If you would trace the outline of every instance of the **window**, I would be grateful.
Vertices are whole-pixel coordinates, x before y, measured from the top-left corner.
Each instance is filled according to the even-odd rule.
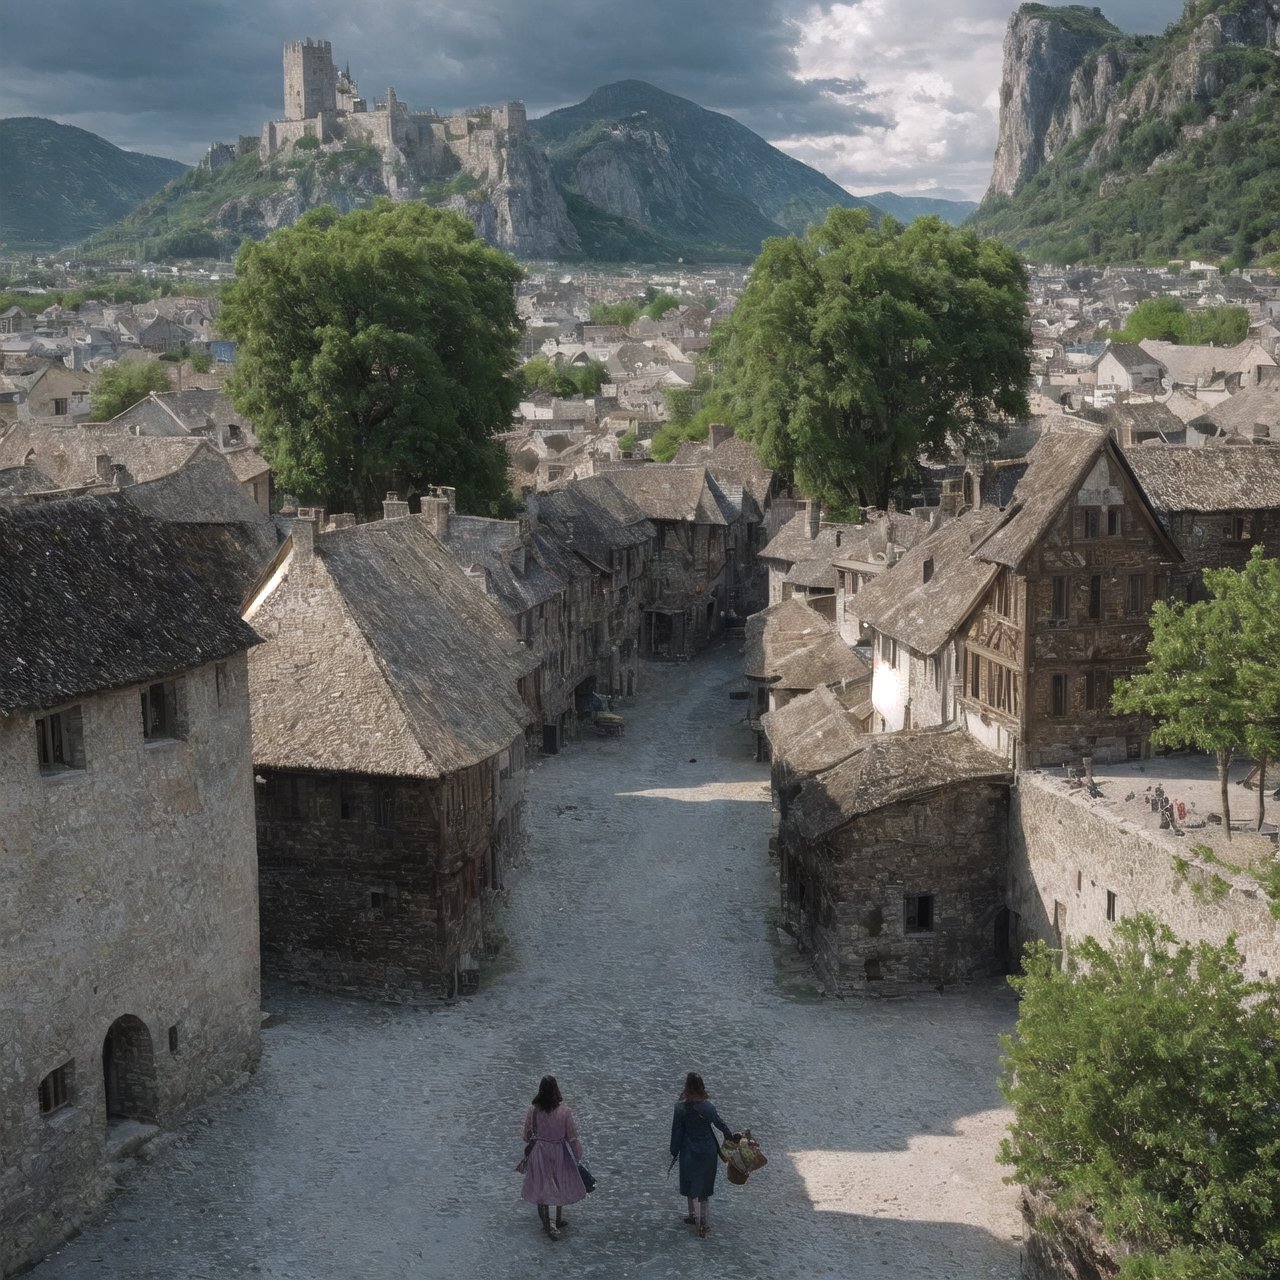
[[[396,813],[394,788],[385,785],[379,790],[377,798],[376,823],[379,827],[390,828],[394,826]]]
[[[1052,593],[1050,621],[1054,625],[1064,625],[1068,618],[1068,580],[1066,576],[1059,575],[1052,578]]]
[[[980,685],[981,663],[978,655],[972,654],[970,660],[970,696],[975,699],[980,698]]]
[[[1142,616],[1145,612],[1146,579],[1145,574],[1137,573],[1128,575],[1127,610],[1128,616]]]
[[[144,687],[141,691],[141,704],[144,738],[149,741],[177,738],[176,681],[160,681]]]
[[[1143,743],[1141,737],[1130,737],[1126,739],[1126,758],[1129,760],[1140,760],[1142,757]]]
[[[908,895],[904,900],[904,927],[907,932],[929,932],[933,930],[934,916],[934,899],[932,894],[924,895]]]
[[[1105,672],[1087,672],[1085,676],[1085,709],[1090,710],[1109,710],[1112,690],[1112,678],[1110,674]]]
[[[41,773],[49,774],[70,770],[85,769],[82,712],[80,705],[75,706],[37,718],[35,724],[39,765]]]
[[[1007,573],[1002,572],[994,585],[992,600],[992,606],[995,612],[1003,617],[1010,617],[1010,587]]]
[[[932,557],[927,557],[923,563],[922,577],[924,583],[928,583],[932,578],[934,571],[934,561]]]
[[[1123,535],[1123,508],[1108,508],[1107,513],[1107,536],[1112,537],[1118,537]]]
[[[1100,518],[1101,514],[1099,508],[1085,508],[1082,512],[1082,531],[1084,539],[1097,539],[1100,535]]]
[[[1090,576],[1089,585],[1089,598],[1088,615],[1090,619],[1099,620],[1102,616],[1102,577],[1099,573]]]
[[[1232,531],[1232,537],[1234,541],[1249,541],[1252,536],[1252,522],[1250,516],[1237,516],[1233,518]]]
[[[1107,891],[1106,898],[1106,919],[1110,922],[1114,922],[1117,917],[1117,894],[1112,891]]]
[[[53,416],[67,416],[69,412],[69,402],[67,398],[55,398],[53,402]]]
[[[42,1114],[49,1114],[68,1104],[70,1100],[74,1069],[74,1060],[70,1060],[52,1071],[41,1080],[39,1087],[39,1105]]]
[[[1067,704],[1066,692],[1067,684],[1067,677],[1063,674],[1054,674],[1051,679],[1051,707],[1050,714],[1056,717],[1066,716]]]
[[[273,818],[288,820],[296,820],[302,816],[300,803],[298,778],[294,775],[274,776],[269,785],[269,808]]]
[[[384,910],[386,900],[386,896],[383,892],[377,891],[370,891],[368,895],[368,904],[370,909],[380,912]]]
[[[339,817],[341,821],[359,822],[363,816],[363,808],[360,790],[354,782],[346,779],[340,779],[338,786],[339,793],[338,800]]]
[[[179,1047],[179,1036],[178,1027],[175,1023],[168,1028],[168,1047],[170,1054],[177,1054]]]
[[[1076,877],[1076,890],[1078,894],[1082,890],[1083,876],[1082,871],[1077,870]]]

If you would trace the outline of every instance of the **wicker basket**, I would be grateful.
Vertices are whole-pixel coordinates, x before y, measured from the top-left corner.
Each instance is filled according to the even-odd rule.
[[[726,1173],[729,1181],[735,1185],[744,1185],[748,1180],[749,1174],[739,1168],[730,1160],[726,1165]]]

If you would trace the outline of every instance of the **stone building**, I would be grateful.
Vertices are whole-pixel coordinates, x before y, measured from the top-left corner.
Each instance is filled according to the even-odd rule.
[[[833,737],[834,752],[853,747],[843,758],[816,772],[794,771],[781,796],[780,881],[784,919],[833,993],[890,995],[931,988],[1002,970],[1006,962],[1005,880],[1008,858],[1009,764],[962,732],[928,730],[856,737],[845,733]],[[834,753],[808,744],[820,766]]]
[[[533,719],[522,685],[536,672],[537,656],[519,642],[509,622],[431,531],[429,516],[408,516],[406,503],[388,499],[384,521],[323,531],[322,513],[302,509],[294,523],[290,550],[268,574],[246,613],[266,640],[250,661],[254,762],[259,783],[257,804],[263,961],[265,971],[326,989],[397,999],[450,994],[473,979],[483,945],[488,905],[520,836],[526,727]]]
[[[0,1271],[6,1274],[57,1245],[110,1191],[109,1161],[256,1064],[259,1048],[258,915],[246,650],[258,640],[236,614],[187,572],[158,525],[144,518],[119,494],[0,508],[0,867],[0,997],[4,1027],[0,1050]]]
[[[1185,558],[1174,577],[1175,589],[1193,599],[1204,596],[1201,572],[1206,568],[1242,569],[1254,546],[1261,546],[1268,557],[1280,557],[1280,444],[1245,447],[1213,447],[1191,450],[1165,445],[1149,445],[1125,454],[1163,525]]]
[[[760,560],[766,566],[768,603],[772,605],[796,593],[809,598],[824,595],[831,596],[829,616],[834,620],[838,577],[834,562],[841,556],[846,540],[858,534],[859,526],[845,523],[825,522],[821,519],[821,503],[810,500],[784,524],[759,553]],[[799,566],[800,572],[793,577],[793,573]]]

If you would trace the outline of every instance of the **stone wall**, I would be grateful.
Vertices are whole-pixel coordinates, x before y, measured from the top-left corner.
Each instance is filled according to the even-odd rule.
[[[956,785],[855,818],[821,843],[784,846],[784,905],[825,982],[836,995],[897,995],[1002,970],[1005,958],[994,942],[1003,904],[1008,841],[1008,787],[995,783]],[[909,924],[910,903],[923,895],[931,898],[932,919],[927,929]]]
[[[164,1123],[255,1065],[259,1049],[258,920],[247,670],[244,654],[179,676],[177,739],[144,741],[137,686],[82,698],[85,768],[41,774],[31,713],[0,717],[0,862],[4,877],[0,900],[0,1004],[4,1029],[0,1046],[0,1273],[44,1254],[98,1205],[108,1186],[103,1146],[108,1123],[103,1042],[113,1040],[118,1112]],[[69,1062],[67,1103],[43,1115],[39,1098],[42,1079]]]
[[[1108,917],[1108,894],[1114,894],[1113,913],[1117,919],[1147,911],[1161,919],[1183,940],[1221,943],[1234,932],[1250,977],[1280,976],[1280,922],[1271,916],[1266,897],[1252,878],[1202,863],[1190,850],[1193,840],[1135,828],[1090,799],[1083,790],[1068,790],[1065,781],[1042,773],[1021,773],[1012,795],[1008,898],[1017,945],[1037,937],[1068,950],[1087,935],[1106,942],[1114,925]],[[1209,888],[1216,874],[1230,887],[1224,896],[1216,896]],[[1185,876],[1174,867],[1175,856],[1189,862]]]
[[[1169,532],[1187,560],[1174,573],[1174,588],[1188,592],[1190,599],[1203,599],[1206,594],[1200,577],[1204,568],[1229,568],[1238,572],[1244,568],[1255,545],[1262,545],[1265,554],[1272,558],[1280,556],[1280,509],[1264,509],[1255,511],[1173,512],[1167,515]]]

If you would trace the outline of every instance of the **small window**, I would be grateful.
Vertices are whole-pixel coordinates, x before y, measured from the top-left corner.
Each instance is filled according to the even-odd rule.
[[[934,571],[934,561],[932,557],[928,557],[923,561],[922,577],[924,583],[928,583],[932,578]]]
[[[50,774],[70,770],[81,770],[85,768],[82,708],[78,705],[37,718],[35,722],[38,758],[41,773]]]
[[[168,1028],[168,1046],[170,1054],[177,1054],[179,1047],[179,1034],[178,1027],[175,1023]]]
[[[1050,621],[1055,624],[1064,624],[1068,618],[1068,580],[1066,576],[1058,575],[1052,578],[1052,595]]]
[[[51,1072],[41,1080],[39,1087],[39,1105],[42,1114],[49,1114],[67,1105],[70,1101],[74,1070],[74,1060],[70,1060]]]
[[[1113,923],[1117,918],[1117,894],[1112,891],[1107,891],[1106,900],[1106,920]]]
[[[1242,515],[1234,517],[1232,528],[1232,538],[1236,541],[1249,541],[1252,536],[1252,522],[1251,517]]]
[[[1088,539],[1097,539],[1100,535],[1100,510],[1096,508],[1087,508],[1082,511],[1083,519],[1083,538]]]
[[[55,398],[53,402],[53,416],[67,416],[69,412],[69,400],[66,398]]]
[[[933,930],[934,918],[934,895],[908,895],[904,901],[904,927],[907,932],[929,932]]]
[[[1116,508],[1107,509],[1107,536],[1112,537],[1118,537],[1123,535],[1123,508]]]
[[[339,795],[338,800],[339,817],[341,821],[358,822],[363,819],[363,807],[361,794],[357,785],[352,781],[340,778],[338,786]]]
[[[160,681],[144,687],[140,692],[144,739],[149,740],[171,739],[178,737],[177,726],[176,681]]]
[[[882,964],[879,957],[867,957],[864,962],[864,970],[865,980],[868,982],[883,980]]]
[[[1089,589],[1089,618],[1095,620],[1102,619],[1102,577],[1099,573],[1090,576]]]
[[[1098,710],[1105,711],[1109,709],[1112,690],[1111,674],[1104,672],[1088,672],[1085,676],[1085,709],[1090,710]]]
[[[380,828],[388,829],[394,826],[396,814],[395,807],[395,790],[391,787],[387,786],[380,789],[377,796],[376,823]]]
[[[1129,574],[1128,581],[1127,604],[1127,612],[1129,616],[1140,616],[1145,613],[1146,583],[1146,574]]]
[[[370,891],[368,895],[368,904],[371,909],[377,912],[383,912],[386,901],[386,895],[380,891]]]
[[[298,778],[293,775],[277,775],[272,778],[269,785],[269,805],[272,816],[277,819],[294,820],[302,817]]]
[[[1056,717],[1066,716],[1067,706],[1067,677],[1062,673],[1052,675],[1051,682],[1051,709],[1050,714]]]
[[[1129,760],[1140,760],[1142,757],[1142,748],[1143,746],[1141,737],[1130,737],[1126,739],[1126,758]]]
[[[1083,878],[1083,873],[1079,869],[1076,874],[1076,889],[1077,893],[1082,892]]]
[[[970,660],[970,696],[975,699],[980,699],[981,662],[978,655],[972,654]]]

